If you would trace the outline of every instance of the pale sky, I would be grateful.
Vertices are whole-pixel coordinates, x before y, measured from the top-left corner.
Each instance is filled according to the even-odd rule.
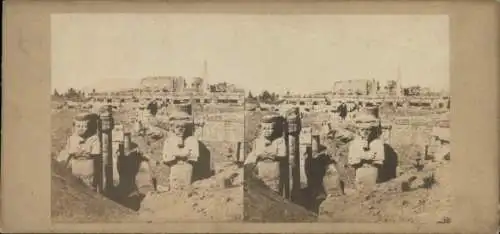
[[[225,14],[64,14],[52,15],[52,87],[62,91],[70,87],[81,88],[91,86],[108,79],[124,79],[137,81],[146,76],[181,76],[190,77],[203,75],[203,60],[207,61],[209,83],[225,81],[254,92],[265,89],[281,93],[287,90],[294,92],[327,91],[331,89],[335,80],[358,79],[378,79],[382,81],[397,78],[399,66],[403,85],[419,84],[439,89],[449,89],[449,23],[447,15],[277,15]]]

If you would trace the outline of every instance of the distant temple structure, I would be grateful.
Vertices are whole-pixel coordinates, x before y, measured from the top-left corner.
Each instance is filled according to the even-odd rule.
[[[354,80],[338,81],[334,82],[333,89],[332,91],[333,95],[369,95],[372,91],[373,93],[372,87],[377,85],[375,81],[371,80],[367,80],[357,79],[359,80]]]
[[[189,83],[185,77],[173,76],[163,76],[159,77],[147,77],[142,79],[140,83],[140,87],[112,92],[103,92],[91,93],[90,97],[96,102],[118,103],[123,102],[140,102],[149,101],[155,99],[159,101],[164,101],[168,103],[178,104],[191,102],[204,104],[215,103],[225,103],[242,104],[244,101],[244,90],[236,88],[236,85],[225,83],[217,83],[213,85],[209,85],[210,89],[205,86],[203,78],[199,77],[191,78]]]
[[[392,80],[382,83],[374,79],[362,79],[338,81],[334,82],[333,87],[330,93],[322,94],[300,95],[287,95],[283,96],[285,104],[303,106],[335,106],[342,101],[349,103],[355,103],[361,106],[388,105],[396,107],[411,106],[437,108],[443,108],[447,105],[449,98],[448,94],[438,93],[434,93],[428,88],[419,88],[417,93],[412,86],[409,88],[411,92],[407,96],[401,83],[401,80],[398,76],[398,80]]]
[[[182,92],[186,86],[186,80],[184,77],[168,76],[158,76],[156,77],[147,77],[142,79],[140,83],[141,88],[148,89],[161,89],[168,92]]]
[[[204,60],[202,77],[191,77],[190,79],[180,76],[152,76],[141,79],[140,86],[136,88],[123,90],[112,92],[105,92],[91,93],[90,96],[95,102],[118,103],[131,102],[143,102],[155,99],[159,101],[164,101],[167,103],[178,104],[191,102],[193,103],[208,104],[212,103],[217,104],[225,103],[230,104],[244,104],[245,94],[243,89],[238,89],[235,85],[224,82],[212,84],[208,84],[208,65]]]

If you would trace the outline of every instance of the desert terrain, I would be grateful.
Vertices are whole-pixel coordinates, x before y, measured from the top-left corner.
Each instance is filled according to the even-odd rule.
[[[317,222],[400,222],[423,223],[446,223],[451,222],[450,212],[452,201],[450,175],[451,177],[450,165],[437,162],[425,158],[426,145],[432,146],[431,141],[432,128],[436,125],[437,120],[447,118],[447,113],[428,110],[403,110],[391,108],[381,108],[381,118],[384,123],[392,126],[387,151],[392,152],[392,161],[397,163],[397,174],[395,178],[377,185],[373,190],[366,192],[358,192],[353,190],[352,179],[355,175],[349,169],[345,170],[346,194],[342,195],[339,191],[336,178],[340,175],[335,171],[328,172],[324,179],[324,186],[329,195],[314,209],[297,215],[303,217],[302,221],[309,221],[312,214]],[[250,204],[255,201],[245,203],[245,212],[252,213],[246,219],[264,221],[268,219],[284,222],[301,220],[301,218],[295,215],[267,217],[263,209],[258,207],[270,207],[275,205],[265,203],[274,199],[261,199],[259,205]],[[330,113],[305,113],[303,119],[303,128],[311,127],[313,132],[319,132],[323,121],[331,118]],[[250,142],[256,137],[255,129],[263,115],[270,113],[254,112],[247,115],[246,122],[246,140]],[[336,152],[340,165],[344,166],[347,155],[347,144],[334,140],[321,143],[327,148],[335,148],[328,152]],[[252,190],[245,190],[245,199],[250,200],[255,196],[251,193],[261,193],[262,189],[256,188]],[[347,127],[337,125],[341,128]],[[431,151],[432,147],[427,150]]]
[[[118,221],[166,222],[185,221],[232,221],[241,220],[243,212],[242,190],[242,170],[227,156],[227,152],[236,147],[236,141],[229,141],[223,142],[215,140],[216,141],[203,141],[202,147],[205,157],[210,157],[214,164],[215,175],[208,178],[202,178],[194,182],[192,187],[189,191],[177,192],[155,192],[150,181],[150,172],[141,170],[137,175],[136,181],[142,194],[140,204],[125,204],[111,200],[86,188],[66,170],[53,160],[52,171],[52,218],[57,221],[65,222]],[[160,164],[164,130],[158,127],[159,136],[149,136],[145,138],[133,135],[132,142],[153,161],[153,171],[159,187],[166,187],[168,183],[168,167]],[[59,109],[52,112],[52,159],[63,149],[67,137],[71,135],[72,117],[78,113],[79,109]],[[130,118],[134,111],[126,106],[115,111],[114,115],[115,123],[123,125],[125,129],[132,129]],[[216,112],[235,112],[233,107],[224,109],[219,108]]]
[[[238,141],[245,141],[248,145],[256,137],[258,123],[266,111],[247,111],[242,119],[243,110],[232,107],[218,108],[204,108],[204,113],[208,112],[231,116],[227,118],[245,125],[244,139],[239,140],[231,139],[225,142],[217,141],[202,141],[214,163],[215,175],[195,181],[191,189],[181,192],[154,192],[148,182],[150,178],[146,172],[139,172],[137,180],[146,186],[139,188],[143,194],[139,206],[132,209],[87,189],[55,161],[52,166],[52,217],[55,221],[66,222],[128,222],[132,221],[145,222],[203,221],[218,222],[239,222],[243,220],[258,222],[290,222],[294,221],[343,222],[384,222],[447,223],[452,221],[449,212],[452,200],[449,165],[424,159],[425,145],[429,144],[430,133],[436,121],[444,114],[429,110],[413,111],[404,111],[389,109],[381,109],[382,120],[388,122],[392,125],[390,145],[397,156],[397,178],[378,184],[374,190],[364,193],[353,191],[346,184],[346,195],[336,192],[334,179],[339,175],[335,172],[326,175],[324,182],[330,195],[319,204],[318,210],[314,211],[293,203],[270,191],[257,178],[247,177],[243,180],[243,168],[234,161],[236,145]],[[63,148],[66,139],[71,133],[72,118],[79,109],[54,109],[52,116],[52,158]],[[160,161],[163,137],[148,138],[133,136],[133,142],[154,161]],[[302,126],[317,129],[331,113],[305,113]],[[123,107],[114,112],[115,121],[130,129],[130,116],[133,112],[132,108]],[[160,186],[168,184],[168,168],[155,163],[154,173]],[[346,158],[345,146],[336,142],[322,142],[327,147],[333,147],[339,158]],[[234,118],[236,112],[240,117]]]

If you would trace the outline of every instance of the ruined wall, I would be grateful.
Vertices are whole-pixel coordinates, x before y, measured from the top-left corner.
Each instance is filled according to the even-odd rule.
[[[213,156],[213,160],[217,162],[229,160],[233,160],[237,156],[238,146],[238,142],[244,142],[244,119],[243,112],[237,112],[235,113],[212,114],[199,116],[194,122],[202,122],[204,123],[203,127],[197,129],[195,133],[198,139],[205,144]]]
[[[184,87],[185,82],[185,78],[183,77],[171,76],[158,76],[156,77],[147,77],[142,79],[140,83],[140,85],[144,88],[162,88],[167,90],[168,91],[182,91]]]
[[[354,80],[338,81],[334,83],[333,93],[339,93],[350,94],[348,93],[356,94],[356,92],[359,92],[363,94],[368,94],[369,91],[368,86],[372,84],[372,80],[366,80],[362,79],[358,80]]]
[[[234,142],[243,141],[244,130],[244,126],[243,122],[219,121],[208,121],[204,127],[201,134],[200,139],[204,141],[221,141]]]

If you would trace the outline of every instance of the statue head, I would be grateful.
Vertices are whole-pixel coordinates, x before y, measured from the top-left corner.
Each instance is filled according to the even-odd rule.
[[[365,110],[357,114],[355,120],[358,135],[362,138],[360,139],[367,140],[367,144],[373,140],[374,139],[378,137],[380,130],[379,132],[380,125],[380,121],[378,117],[378,109],[374,108],[366,108]]]
[[[270,115],[264,116],[261,122],[261,134],[267,139],[271,140],[280,136],[282,132],[282,125],[283,125],[281,116],[280,116],[276,114],[272,114]]]
[[[188,129],[189,126],[191,122],[191,116],[184,112],[178,111],[173,113],[172,113],[169,118],[170,128],[171,133],[172,133],[176,136],[183,139],[187,137]]]
[[[90,113],[80,113],[74,117],[73,122],[74,132],[78,135],[85,138],[90,136],[96,133],[97,131],[97,123],[98,117],[96,114]]]

